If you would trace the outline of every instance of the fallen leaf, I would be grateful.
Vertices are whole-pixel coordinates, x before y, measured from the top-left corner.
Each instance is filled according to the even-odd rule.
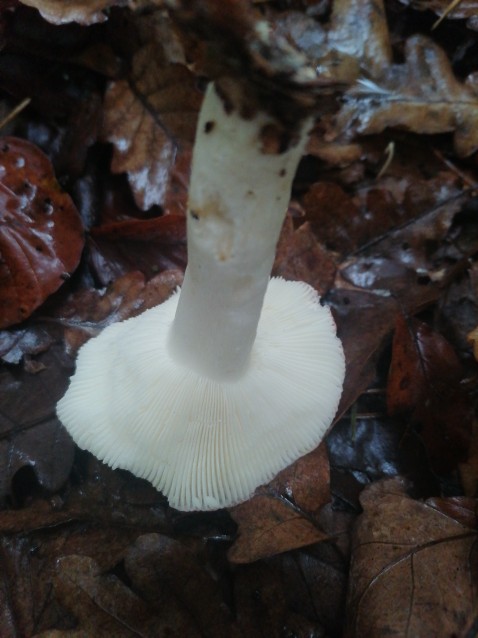
[[[10,364],[18,364],[25,355],[36,355],[46,350],[54,341],[54,337],[42,326],[35,324],[29,324],[28,322],[20,328],[13,328],[0,331],[0,357],[3,362]]]
[[[238,537],[228,553],[229,560],[234,563],[247,563],[324,540],[329,536],[321,530],[317,516],[322,506],[330,500],[329,485],[329,469],[326,448],[323,443],[313,452],[301,458],[283,471],[267,486],[258,489],[252,498],[230,510],[231,515],[238,525]]]
[[[37,374],[31,374],[20,369],[4,366],[0,370],[0,403],[2,407],[0,417],[0,501],[4,501],[7,496],[22,505],[22,500],[30,496],[25,490],[25,484],[35,493],[35,488],[31,481],[26,480],[18,486],[20,493],[16,493],[14,486],[15,477],[20,470],[30,469],[39,485],[45,490],[52,492],[59,489],[67,480],[73,462],[74,446],[73,442],[56,417],[55,405],[66,389],[70,370],[61,349],[57,347],[51,347],[48,351],[40,355],[37,359],[45,368]]]
[[[347,254],[362,244],[361,238],[357,238],[357,234],[364,226],[358,207],[351,197],[337,184],[318,181],[314,183],[302,199],[305,212],[305,218],[310,224],[318,240],[322,242],[327,246],[343,255]]]
[[[460,523],[464,526],[474,530],[478,528],[478,519],[477,500],[469,497],[458,496],[456,497],[450,497],[446,498],[434,497],[427,500],[427,504]]]
[[[315,288],[322,295],[332,287],[336,271],[336,263],[335,256],[325,249],[323,245],[318,242],[308,223],[302,224],[295,230],[291,216],[287,216],[283,226],[277,247],[275,260],[272,272],[272,276],[279,276],[288,280],[303,281]]]
[[[61,604],[76,618],[84,636],[114,636],[120,638],[132,638],[138,635],[153,638],[157,636],[156,629],[157,618],[153,616],[145,603],[115,575],[102,573],[94,560],[86,556],[72,555],[58,558],[54,580],[55,593]],[[63,634],[68,637],[69,632]]]
[[[90,337],[97,336],[104,328],[113,323],[126,320],[164,302],[182,283],[183,273],[177,270],[169,270],[162,273],[147,282],[143,274],[136,271],[131,272],[119,278],[105,290],[101,291],[90,289],[75,293],[60,307],[55,321],[65,328],[64,339],[69,354],[75,353]]]
[[[369,0],[340,0],[333,3],[329,34],[328,35],[328,46],[331,52],[330,61],[333,68],[337,51],[355,62],[357,70],[370,76],[375,77],[388,67],[392,58],[390,37],[383,1],[373,2]],[[358,22],[364,28],[357,28]]]
[[[23,140],[7,137],[0,142],[0,208],[1,212],[0,241],[0,251],[2,258],[0,264],[0,326],[4,327],[23,321],[50,295],[58,289],[78,264],[83,246],[83,238],[81,220],[69,196],[61,190],[54,177],[53,170],[48,159],[38,148]]]
[[[278,637],[282,634],[287,636],[287,623],[285,593],[285,587],[281,580],[281,571],[276,566],[263,562],[249,565],[242,565],[236,568],[235,584],[233,593],[238,625],[241,636],[257,638],[265,636]]]
[[[378,411],[383,407],[383,395],[375,395],[375,403],[371,402],[372,396],[365,394],[358,402],[356,408],[356,418],[347,415],[336,424],[327,437],[327,444],[331,469],[331,491],[334,496],[358,511],[359,507],[358,497],[363,488],[368,484],[381,479],[399,475],[405,477],[413,488],[415,495],[426,497],[437,492],[438,482],[430,467],[425,448],[418,435],[410,429],[408,425],[397,419],[387,418]],[[378,409],[375,417],[372,416],[375,404]],[[368,406],[370,413],[362,416]]]
[[[373,484],[363,492],[361,499],[364,512],[359,518],[354,534],[348,598],[348,636],[373,638],[386,635],[407,636],[461,636],[475,614],[477,602],[476,583],[478,565],[476,547],[477,533],[456,520],[426,503],[412,500],[406,493],[403,481],[395,479]]]
[[[348,561],[341,556],[333,541],[325,541],[310,548],[284,554],[273,560],[275,564],[279,563],[281,568],[280,573],[277,577],[282,579],[286,598],[288,605],[303,617],[312,619],[322,627],[325,635],[330,636],[342,636],[347,584]]]
[[[104,109],[103,138],[115,145],[111,168],[114,173],[126,172],[137,204],[145,211],[155,204],[160,205],[164,203],[171,173],[180,150],[187,150],[194,137],[197,114],[201,101],[201,95],[195,86],[195,78],[184,65],[167,63],[160,42],[144,45],[134,56],[129,78],[110,83],[106,93]]]
[[[417,426],[428,451],[433,468],[439,473],[449,472],[466,458],[471,438],[473,418],[473,406],[470,397],[461,384],[464,374],[462,366],[452,346],[439,334],[433,331],[425,324],[416,320],[408,320],[398,314],[393,343],[393,351],[387,386],[387,403],[389,413],[393,415],[406,413],[411,415],[412,422]]]
[[[131,220],[113,223],[105,224],[94,229],[89,244],[89,255],[90,263],[96,277],[104,286],[117,278],[134,270],[140,270],[149,278],[166,270],[177,269],[184,270],[187,262],[186,233],[186,220],[184,216],[171,214],[147,220]]]
[[[430,134],[453,132],[455,149],[460,158],[468,156],[478,148],[478,95],[465,84],[457,80],[445,52],[430,39],[422,35],[415,35],[405,42],[405,63],[387,68],[383,75],[373,81],[363,80],[346,95],[347,100],[337,117],[337,125],[340,130],[355,131],[361,134],[369,134],[380,133],[388,127],[397,127],[421,134]]]
[[[382,1],[374,3],[367,0],[338,0],[332,4],[330,21],[325,27],[314,17],[298,11],[282,12],[275,22],[278,31],[304,53],[317,70],[319,77],[332,78],[337,82],[352,83],[362,71],[374,77],[386,66],[390,64],[391,56],[390,37]],[[361,25],[360,29],[356,28],[357,23]]]
[[[158,534],[148,534],[138,538],[127,554],[125,560],[125,567],[137,591],[141,592],[145,599],[155,606],[163,610],[162,621],[155,635],[168,635],[173,630],[177,636],[210,636],[216,638],[227,636],[235,637],[239,635],[232,621],[232,617],[225,605],[218,585],[201,562],[201,558],[194,551],[178,541]]]

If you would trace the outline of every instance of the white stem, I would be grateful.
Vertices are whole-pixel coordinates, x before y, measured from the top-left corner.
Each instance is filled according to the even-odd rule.
[[[169,346],[175,358],[206,377],[222,380],[238,378],[246,368],[253,343],[272,266],[277,242],[290,197],[292,181],[306,142],[310,121],[301,123],[295,143],[282,152],[264,152],[264,147],[278,129],[278,123],[268,114],[261,112],[248,119],[241,115],[238,108],[227,108],[212,83],[208,88],[199,117],[193,156],[189,199],[188,228],[188,265],[171,333]]]

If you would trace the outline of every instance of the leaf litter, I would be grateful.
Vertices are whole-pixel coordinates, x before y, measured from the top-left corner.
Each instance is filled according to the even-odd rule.
[[[471,24],[444,21],[439,28],[454,37],[438,39],[417,19],[419,7],[343,0],[325,10],[318,2],[286,8],[275,3],[229,4],[204,0],[195,7],[216,24],[203,32],[175,27],[158,2],[28,1],[0,8],[2,108],[9,109],[31,89],[34,103],[9,123],[8,133],[37,146],[48,154],[64,188],[74,197],[87,231],[84,255],[78,264],[83,241],[67,234],[82,227],[63,216],[57,240],[77,249],[72,278],[42,292],[25,321],[15,303],[10,326],[0,332],[1,491],[0,532],[0,627],[2,636],[154,636],[373,635],[464,635],[476,620],[476,560],[477,432],[473,417],[477,368],[467,335],[478,324],[475,256],[478,252],[474,186],[476,182],[475,97],[476,48],[469,44],[466,66],[460,62]],[[271,20],[273,37],[285,37],[313,63],[328,90],[314,94],[319,116],[295,183],[294,195],[279,244],[273,273],[313,284],[333,310],[347,357],[347,379],[336,423],[322,446],[282,472],[249,501],[227,512],[183,514],[170,509],[161,494],[126,472],[110,470],[74,446],[55,417],[54,407],[66,386],[80,344],[113,321],[125,319],[164,300],[180,284],[186,261],[184,217],[192,136],[205,79],[231,63],[231,50],[225,37],[240,38],[241,27],[248,30],[260,14]],[[30,183],[41,176],[40,165],[32,163]],[[12,166],[11,176],[17,186],[25,175]],[[250,65],[250,43],[241,49]],[[384,170],[385,148],[393,149]],[[183,27],[192,16],[182,12]],[[47,188],[57,189],[51,175]]]

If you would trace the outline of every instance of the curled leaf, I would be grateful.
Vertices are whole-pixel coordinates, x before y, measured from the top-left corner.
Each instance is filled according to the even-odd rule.
[[[13,138],[4,138],[0,143],[0,328],[20,322],[29,316],[47,297],[58,289],[78,264],[84,241],[80,217],[70,197],[62,191],[55,179],[52,167],[47,157],[35,146],[24,140]]]

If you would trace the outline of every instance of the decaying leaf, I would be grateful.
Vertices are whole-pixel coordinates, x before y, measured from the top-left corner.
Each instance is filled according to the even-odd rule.
[[[0,238],[0,328],[20,322],[28,317],[47,297],[58,289],[79,263],[84,241],[81,220],[71,198],[61,190],[55,179],[52,167],[47,157],[37,148],[24,140],[6,137],[0,142],[0,209],[1,213]]]
[[[272,272],[272,276],[280,276],[288,280],[304,281],[312,286],[322,295],[328,291],[333,283],[336,270],[336,264],[334,255],[319,243],[307,222],[294,229],[292,217],[288,215],[283,226],[276,251],[276,256]]]
[[[348,597],[348,635],[358,638],[377,638],[385,635],[406,636],[461,636],[475,614],[477,602],[476,578],[478,573],[477,533],[442,509],[438,511],[433,505],[413,500],[407,496],[403,482],[394,479],[373,484],[363,492],[361,499],[364,512],[359,519],[353,538],[352,561]]]
[[[91,290],[81,291],[70,297],[60,310],[61,315],[55,320],[65,328],[64,338],[68,351],[72,354],[91,337],[100,333],[104,328],[112,323],[125,320],[141,313],[165,301],[182,283],[182,272],[177,270],[172,270],[161,273],[146,283],[143,273],[134,271],[119,278],[104,291]]]
[[[405,45],[405,63],[387,68],[382,76],[371,81],[363,80],[349,92],[346,103],[338,116],[337,123],[340,130],[356,131],[361,134],[381,133],[386,127],[398,127],[421,134],[432,134],[448,132],[454,132],[454,143],[457,154],[462,157],[468,156],[478,148],[478,95],[467,85],[456,79],[445,52],[430,39],[422,35],[417,35],[408,39]]]
[[[117,278],[136,270],[142,271],[148,279],[166,270],[175,269],[184,270],[187,262],[186,239],[186,218],[182,215],[165,215],[157,218],[142,220],[131,220],[106,224],[92,230],[92,236],[89,242],[89,252],[90,262],[96,277],[103,285],[107,285]]]
[[[332,4],[330,21],[326,26],[309,15],[299,12],[286,12],[279,14],[275,24],[280,33],[295,44],[306,56],[309,61],[314,64],[319,76],[323,78],[333,78],[336,82],[353,83],[362,72],[375,77],[391,61],[391,51],[390,38],[386,22],[383,2],[370,2],[370,0],[338,0]]]
[[[13,483],[18,472],[28,470],[43,489],[50,491],[58,490],[66,481],[72,466],[74,449],[73,442],[56,417],[55,412],[55,405],[66,389],[69,371],[68,362],[59,348],[51,348],[36,360],[44,367],[38,374],[31,374],[24,370],[4,366],[0,370],[0,403],[2,407],[0,415],[0,502],[8,496],[14,501],[22,499],[22,490],[17,495]]]
[[[317,515],[322,506],[330,500],[329,485],[329,469],[326,448],[323,443],[313,452],[301,458],[278,475],[267,487],[259,488],[251,499],[231,509],[231,515],[238,525],[238,537],[228,554],[230,560],[235,563],[246,563],[325,540],[329,536],[321,530]]]
[[[157,534],[147,534],[138,538],[127,554],[125,560],[125,568],[135,587],[150,604],[161,609],[161,624],[155,635],[166,635],[174,631],[171,635],[224,637],[239,638],[238,632],[232,621],[232,616],[224,603],[218,584],[205,568],[199,547],[189,547],[176,540]]]
[[[387,387],[387,399],[388,409],[391,414],[411,413],[412,422],[416,424],[428,451],[433,468],[438,472],[446,472],[455,468],[458,462],[466,458],[471,438],[473,418],[473,407],[469,396],[461,385],[463,377],[463,368],[452,346],[439,334],[433,331],[425,324],[416,320],[407,321],[400,314],[397,319],[393,344],[393,352]]]
[[[167,63],[160,43],[153,42],[140,49],[133,58],[131,72],[127,79],[111,83],[105,96],[105,114],[103,130],[103,137],[115,146],[111,169],[116,173],[126,172],[138,206],[145,210],[156,204],[163,204],[171,173],[180,149],[187,149],[194,136],[197,114],[201,100],[201,95],[195,85],[194,76],[184,65]]]
[[[153,638],[157,619],[153,616],[145,603],[130,589],[123,584],[117,576],[110,574],[103,574],[94,560],[86,556],[70,555],[57,560],[57,570],[54,581],[55,592],[60,602],[76,619],[81,631],[79,635],[116,636],[120,638],[131,638],[138,635]],[[69,636],[65,631],[64,636]]]
[[[54,337],[42,326],[25,323],[20,327],[0,331],[0,358],[4,362],[10,364],[19,364],[24,355],[36,355],[45,350],[53,343]]]

